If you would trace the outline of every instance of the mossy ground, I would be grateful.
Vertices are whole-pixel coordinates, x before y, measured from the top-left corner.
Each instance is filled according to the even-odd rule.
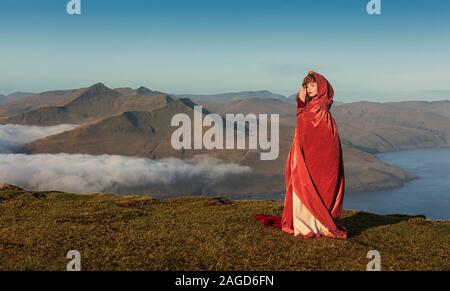
[[[381,255],[382,270],[450,270],[450,222],[434,222],[423,218],[397,215],[377,215],[346,210],[340,221],[349,231],[349,239],[345,241],[329,239],[299,239],[275,229],[265,227],[252,218],[255,213],[282,214],[282,203],[273,201],[233,201],[219,198],[189,197],[161,200],[140,196],[120,196],[97,194],[88,196],[53,192],[30,192],[19,190],[2,190],[0,194],[0,270],[65,270],[68,260],[65,256],[69,250],[78,250],[81,254],[82,270],[259,270],[365,270],[369,260],[365,257],[370,250],[378,250]]]

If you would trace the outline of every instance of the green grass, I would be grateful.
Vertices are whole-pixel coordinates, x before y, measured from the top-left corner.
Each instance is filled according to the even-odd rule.
[[[378,250],[381,254],[382,270],[450,270],[449,252],[450,248],[450,222],[435,222],[419,217],[411,217],[398,215],[384,216],[358,212],[346,211],[340,222],[349,229],[349,241],[327,239],[299,239],[275,229],[265,227],[252,218],[255,213],[282,214],[282,203],[272,201],[233,201],[218,198],[188,197],[160,200],[139,196],[92,195],[88,196],[51,192],[32,192],[10,189],[0,192],[0,270],[65,270],[67,262],[66,255],[69,250],[78,250],[82,254],[82,270],[287,270],[365,270],[368,260],[366,256],[369,250]]]

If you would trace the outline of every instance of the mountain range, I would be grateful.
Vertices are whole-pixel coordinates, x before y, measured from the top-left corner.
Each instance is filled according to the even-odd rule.
[[[184,94],[179,95],[171,94],[180,98],[187,98],[192,100],[195,102],[226,102],[238,100],[243,100],[256,98],[267,99],[271,99],[286,100],[285,96],[271,92],[266,90],[260,91],[250,91],[236,92],[217,94],[204,95]]]
[[[282,193],[284,189],[284,172],[285,160],[291,145],[295,122],[295,103],[285,97],[274,95],[267,91],[222,94],[213,96],[168,94],[143,87],[137,89],[127,88],[110,89],[100,82],[88,88],[60,91],[51,91],[32,95],[0,105],[1,124],[14,124],[47,126],[65,123],[71,123],[81,125],[72,130],[38,140],[24,146],[23,152],[31,154],[40,153],[79,153],[96,155],[111,154],[159,159],[170,157],[184,159],[203,154],[253,168],[252,172],[211,184],[198,187],[198,183],[182,183],[168,187],[160,185],[141,191],[160,194],[173,192],[187,194],[203,192],[233,195]],[[383,152],[426,147],[446,147],[450,145],[450,101],[416,102],[383,103],[369,102],[341,103],[332,105],[332,113],[337,122],[343,147],[347,190],[376,190],[399,186],[415,177],[403,170],[379,161],[374,154]],[[171,147],[170,138],[174,129],[170,125],[171,117],[179,112],[192,116],[194,105],[202,105],[205,113],[217,113],[223,115],[229,113],[253,113],[280,114],[280,155],[276,161],[260,161],[259,151],[251,150],[187,150],[177,151]]]

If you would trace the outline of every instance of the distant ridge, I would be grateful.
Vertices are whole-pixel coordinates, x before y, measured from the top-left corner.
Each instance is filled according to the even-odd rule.
[[[78,98],[91,98],[101,96],[112,96],[116,97],[121,95],[120,93],[116,91],[105,86],[103,83],[99,82],[87,88],[85,92],[81,94]]]
[[[143,86],[142,86],[137,89],[136,90],[136,95],[139,96],[152,96],[161,94],[165,94],[164,93],[156,91],[151,90]]]
[[[218,94],[200,95],[190,94],[186,94],[174,95],[183,98],[188,98],[193,100],[194,102],[199,101],[206,101],[225,102],[238,100],[242,100],[255,98],[274,99],[284,100],[288,99],[284,96],[279,94],[273,93],[267,90],[263,90],[261,91],[252,91],[234,92]]]
[[[132,96],[127,96],[118,91],[109,88],[102,83],[96,83],[90,87],[72,92],[65,97],[58,105],[39,108],[12,116],[1,123],[48,126],[66,123],[80,124],[93,121],[127,111],[148,111],[167,104],[174,101],[168,94],[150,90],[144,87],[139,88]]]
[[[13,93],[8,95],[4,95],[0,94],[0,105],[3,104],[24,98],[24,97],[32,95],[34,93],[20,92],[15,92]]]

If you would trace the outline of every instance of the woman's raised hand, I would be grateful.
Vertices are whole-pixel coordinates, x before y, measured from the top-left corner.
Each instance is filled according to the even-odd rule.
[[[307,96],[307,92],[306,88],[302,86],[302,87],[297,98],[302,101],[305,102]]]

